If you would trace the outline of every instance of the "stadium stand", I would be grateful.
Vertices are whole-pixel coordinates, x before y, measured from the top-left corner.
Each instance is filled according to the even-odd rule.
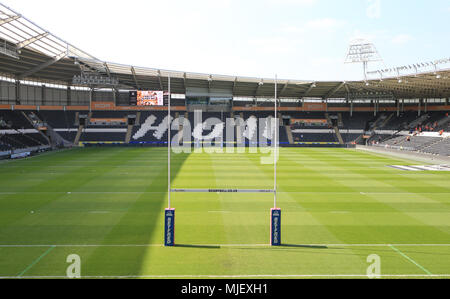
[[[334,133],[315,133],[310,134],[306,133],[294,133],[294,138],[295,142],[300,142],[300,143],[304,142],[319,143],[319,142],[334,143],[338,142],[338,141]]]
[[[33,147],[48,146],[49,144],[48,140],[38,131],[34,127],[32,123],[28,120],[25,112],[21,111],[10,111],[2,110],[0,113],[0,117],[2,120],[1,125],[2,133],[0,137],[1,142],[5,148],[14,149],[21,149]]]
[[[19,132],[12,134],[4,134],[0,136],[0,140],[2,144],[11,149],[21,149],[26,148],[43,146],[48,145],[48,141],[43,138],[41,134],[37,133],[31,134],[23,134]]]
[[[417,137],[406,143],[406,136],[396,134],[415,125],[427,123],[431,121],[440,122],[448,129],[449,123],[442,121],[443,112],[437,113],[432,113],[419,117],[413,112],[405,112],[398,116],[394,113],[385,113],[375,116],[371,113],[360,112],[351,114],[346,113],[301,112],[293,112],[287,111],[282,113],[283,125],[289,126],[292,131],[293,143],[339,143],[338,137],[329,123],[320,126],[308,123],[295,123],[291,125],[291,121],[295,119],[305,119],[309,120],[318,119],[326,120],[328,116],[332,120],[327,120],[339,128],[344,144],[355,143],[363,134],[372,133],[366,144],[373,143],[407,147],[414,149],[421,146],[426,146],[428,142]],[[167,143],[167,132],[158,133],[157,128],[161,126],[167,115],[165,111],[144,111],[140,112],[120,111],[94,111],[90,113],[86,111],[39,111],[37,113],[41,119],[50,125],[66,140],[73,142],[79,126],[79,117],[83,115],[87,117],[87,124],[84,128],[80,137],[80,142],[112,142],[127,143],[126,138],[128,127],[130,127],[129,142],[154,145]],[[272,117],[274,112],[266,111],[246,111],[242,112],[202,112],[203,121],[210,118],[216,118],[223,122],[228,118],[242,118],[247,121],[250,117],[263,118]],[[130,126],[125,122],[94,123],[90,120],[113,119],[120,119],[128,121],[128,117],[135,118],[136,122]],[[286,129],[282,126],[280,130],[279,140],[282,145],[291,143]],[[191,131],[194,123],[194,113],[190,112],[186,115],[191,125]],[[173,112],[171,116],[175,119],[185,115],[185,112]],[[203,136],[207,136],[211,131],[203,130]],[[177,133],[178,129],[172,129],[172,137]],[[224,128],[222,137],[226,138],[226,129]]]
[[[156,111],[154,112],[142,112],[139,119],[133,128],[131,136],[131,143],[161,144],[167,142],[167,130],[159,131],[155,128],[158,128],[165,129],[165,118],[168,116],[167,113]],[[175,118],[175,113],[172,113],[171,116]],[[177,131],[171,130],[175,133]]]
[[[80,142],[124,142],[125,140],[129,113],[120,111],[96,111],[91,113],[87,120],[86,119],[87,124],[82,135],[81,134]]]
[[[450,138],[443,138],[423,148],[422,151],[428,153],[445,156],[450,156]]]
[[[379,74],[373,74],[364,80],[326,82],[206,74],[175,71],[163,71],[154,68],[140,67],[103,61],[68,43],[1,4],[0,9],[12,18],[0,27],[5,47],[16,49],[18,44],[25,45],[21,50],[0,54],[0,122],[1,148],[21,148],[39,145],[76,145],[89,142],[164,145],[167,141],[167,131],[164,121],[167,115],[165,107],[138,106],[137,91],[155,91],[163,96],[158,99],[158,105],[168,105],[168,92],[172,94],[171,104],[175,107],[172,117],[176,119],[184,115],[193,127],[193,109],[203,109],[203,120],[213,117],[224,122],[226,118],[249,120],[253,116],[259,119],[274,116],[274,94],[279,101],[279,117],[282,121],[279,138],[280,144],[289,146],[301,143],[366,144],[370,145],[406,147],[415,150],[445,153],[447,142],[443,140],[450,128],[450,119],[448,115],[450,99],[449,84],[450,70],[437,68],[413,74],[406,72],[383,76],[383,84],[379,84]],[[204,129],[201,133],[203,137],[218,131]],[[415,132],[437,133],[434,137],[422,135]],[[185,127],[181,126],[171,130],[174,135]],[[40,34],[38,43],[34,42],[37,34],[36,29]],[[222,135],[226,139],[227,131],[223,129]],[[11,40],[10,36],[16,36],[18,40]],[[409,80],[412,74],[415,80]]]
[[[0,152],[3,152],[11,150],[11,146],[9,144],[5,143],[2,141],[3,137],[3,135],[0,135]]]
[[[23,112],[19,111],[0,110],[0,117],[9,129],[32,129],[33,127],[31,123],[24,117]]]
[[[49,124],[53,127],[55,128],[66,129],[75,128],[76,111],[39,111],[37,113],[43,121],[47,122]]]
[[[349,112],[336,113],[283,111],[279,116],[284,120],[280,132],[279,139],[281,144],[300,143],[339,143],[339,139],[332,126],[338,127],[343,143],[348,144],[357,142],[364,135],[368,134],[370,138],[362,141],[368,144],[399,146],[418,150],[429,145],[429,140],[416,135],[407,142],[405,134],[411,133],[417,128],[434,128],[430,132],[441,130],[449,131],[450,122],[444,112],[432,112],[419,116],[413,111],[401,113],[398,117],[396,113],[381,113],[376,116],[372,113],[364,112],[354,112],[352,116]],[[86,117],[86,124],[82,130],[79,142],[109,142],[128,143],[126,135],[129,130],[129,143],[165,144],[167,140],[167,132],[158,133],[157,128],[161,126],[167,115],[165,111],[94,111],[90,113],[86,111],[27,111],[25,115],[20,111],[4,111],[0,115],[0,124],[3,129],[11,129],[15,130],[32,129],[33,125],[25,117],[34,114],[44,123],[53,128],[61,137],[70,142],[74,142],[78,131],[81,117]],[[228,118],[241,118],[247,121],[250,117],[263,118],[272,117],[274,112],[266,111],[246,111],[242,112],[202,112],[203,121],[210,118],[216,118],[223,122]],[[32,140],[37,140],[39,144],[47,144],[38,133],[30,138],[19,136],[13,147],[37,144]],[[297,119],[312,120],[318,119],[326,122],[322,124],[292,122]],[[194,113],[190,112],[186,115],[192,127],[194,123]],[[185,116],[185,112],[172,112],[173,119]],[[287,131],[283,126],[289,126],[292,132],[292,138],[291,143]],[[137,120],[130,125],[128,121],[128,117]],[[203,130],[203,136],[207,136],[211,131]],[[172,136],[179,131],[172,128]],[[226,137],[226,128],[223,132],[224,140]]]

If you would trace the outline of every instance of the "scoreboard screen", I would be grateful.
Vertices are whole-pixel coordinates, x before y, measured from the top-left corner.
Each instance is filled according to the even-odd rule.
[[[162,91],[137,91],[137,105],[140,106],[163,106],[164,102],[164,92]]]
[[[162,91],[130,91],[129,94],[129,102],[130,106],[163,106],[164,104],[164,92]]]

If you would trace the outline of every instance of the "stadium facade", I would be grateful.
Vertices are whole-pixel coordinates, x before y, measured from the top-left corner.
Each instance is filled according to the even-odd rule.
[[[162,70],[107,62],[93,56],[47,31],[10,8],[0,4],[0,151],[6,156],[23,156],[33,152],[64,146],[101,144],[158,145],[167,144],[168,128],[162,129],[161,125],[167,121],[168,97],[170,92],[173,119],[184,119],[193,124],[193,111],[203,111],[205,119],[218,119],[225,123],[226,119],[242,119],[247,123],[252,116],[259,119],[274,116],[275,93],[279,106],[278,117],[280,121],[280,144],[284,146],[302,146],[307,145],[344,146],[348,144],[366,144],[386,146],[449,156],[450,69],[442,67],[450,63],[450,59],[421,63],[367,73],[367,79],[356,81],[323,81],[244,77]],[[137,93],[142,91],[160,93],[156,105],[139,105]],[[170,130],[182,132],[187,128],[179,121],[179,126]],[[212,136],[214,129],[202,131],[202,136]]]

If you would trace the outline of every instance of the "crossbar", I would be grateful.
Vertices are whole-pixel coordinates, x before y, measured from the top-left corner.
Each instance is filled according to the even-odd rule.
[[[275,193],[275,190],[269,189],[171,189],[171,192],[176,193]]]

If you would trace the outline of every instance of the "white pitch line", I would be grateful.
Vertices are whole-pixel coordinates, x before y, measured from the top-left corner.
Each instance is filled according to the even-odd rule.
[[[152,279],[191,278],[212,278],[210,279],[219,278],[290,278],[370,278],[366,275],[362,274],[304,274],[295,275],[270,274],[266,275],[139,275],[117,276],[82,276],[81,279]],[[450,277],[450,274],[435,274],[431,275],[409,274],[387,274],[378,276],[382,278],[446,278]],[[67,276],[20,276],[22,277],[14,276],[0,276],[0,279],[67,279]]]
[[[82,191],[78,192],[71,192],[71,194],[153,194],[159,194],[168,193],[165,191],[160,192],[154,191],[143,191],[139,192],[133,191],[87,191],[85,192]],[[337,192],[333,194],[352,194],[373,195],[388,195],[393,194],[400,195],[431,194],[428,192],[360,192],[354,191],[356,192]],[[34,192],[20,191],[13,191],[9,192],[0,192],[1,195],[20,194],[67,194],[67,192],[47,191],[38,191]],[[300,192],[282,191],[278,191],[278,193],[283,194],[332,194],[331,192]],[[434,195],[450,194],[450,192],[434,192],[430,193]]]
[[[74,191],[73,194],[78,194],[76,193],[85,194],[99,194],[97,193],[111,194],[115,193],[122,194],[120,193],[126,194],[130,194],[153,193],[166,193],[166,191],[159,191],[161,192],[153,191],[78,191],[80,192]],[[385,195],[390,194],[400,194],[404,195],[417,194],[430,194],[429,192],[360,192],[357,191],[353,192],[336,192],[332,194],[381,194]],[[31,191],[33,192],[27,191],[10,191],[8,192],[0,192],[0,194],[16,194],[25,193],[23,194],[34,193],[38,194],[42,193],[54,194],[52,193],[60,194],[64,194],[68,192],[62,191]],[[284,191],[280,191],[277,193],[296,194],[330,194],[333,192],[308,192]],[[450,194],[450,192],[434,192],[430,193],[434,195]]]
[[[28,248],[45,247],[59,247],[63,248],[72,247],[164,247],[164,244],[61,244],[57,245],[41,244],[22,245],[18,244],[19,245],[0,245],[0,248]],[[321,246],[334,247],[389,247],[393,246],[404,247],[450,247],[450,244],[294,244],[301,248],[302,246],[307,247]],[[203,246],[230,247],[273,247],[269,244],[184,244],[182,245],[197,246]],[[283,245],[279,247],[287,247],[294,246],[291,244]]]

